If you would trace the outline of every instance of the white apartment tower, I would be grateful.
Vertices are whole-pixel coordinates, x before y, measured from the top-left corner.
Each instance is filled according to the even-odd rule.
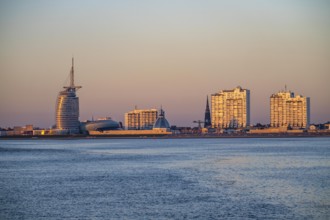
[[[133,109],[135,110],[125,113],[125,129],[130,130],[149,130],[153,129],[153,126],[156,121],[158,117],[158,113],[157,109],[143,109],[145,110],[139,109]]]
[[[211,116],[212,128],[244,128],[250,125],[250,90],[246,89],[243,89],[239,86],[231,90],[223,90],[217,93],[211,95]]]
[[[304,97],[300,95],[294,96],[293,92],[284,90],[286,91],[281,91],[275,94],[271,95],[270,100],[270,110],[271,108],[270,117],[270,123],[271,127],[285,127],[304,128],[308,128],[310,121],[310,97]]]

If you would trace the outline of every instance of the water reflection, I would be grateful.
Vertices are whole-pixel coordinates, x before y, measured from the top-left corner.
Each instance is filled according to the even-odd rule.
[[[328,219],[330,203],[329,199],[330,191],[330,138],[310,138],[306,139],[224,139],[134,140],[113,140],[109,139],[83,140],[27,140],[0,141],[0,219],[76,218],[131,219],[181,219],[185,218],[214,219]]]

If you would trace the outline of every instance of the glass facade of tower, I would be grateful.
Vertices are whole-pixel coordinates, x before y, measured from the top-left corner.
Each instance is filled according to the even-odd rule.
[[[56,109],[56,128],[59,129],[67,129],[71,131],[72,132],[79,131],[79,124],[80,126],[79,117],[79,99],[76,95],[75,91],[73,90],[68,89],[60,92],[57,98]]]

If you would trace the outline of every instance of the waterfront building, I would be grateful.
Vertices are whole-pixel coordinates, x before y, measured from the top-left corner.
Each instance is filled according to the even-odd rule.
[[[95,121],[93,120],[91,121],[81,122],[81,131],[84,133],[92,131],[101,131],[112,130],[116,130],[120,128],[120,124],[112,119],[111,117],[103,117],[105,118],[100,118]]]
[[[103,136],[126,137],[133,137],[140,136],[147,137],[147,136],[151,137],[158,136],[171,135],[172,133],[170,129],[170,125],[165,117],[165,113],[161,107],[159,116],[157,117],[157,109],[140,110],[136,109],[132,111],[125,114],[125,124],[126,130],[117,129],[113,130],[102,130],[104,131],[97,130],[93,130],[89,131],[89,135],[96,136]],[[154,121],[152,120],[156,121],[150,126],[150,121]],[[140,120],[140,124],[138,123]]]
[[[59,136],[72,134],[72,131],[68,129],[36,129],[38,130],[33,130],[33,136]]]
[[[56,129],[64,130],[68,130],[69,133],[78,133],[80,124],[79,119],[79,99],[76,95],[76,91],[82,87],[80,86],[75,86],[74,83],[74,61],[72,57],[72,65],[70,73],[70,84],[69,86],[65,86],[63,91],[59,92],[56,103]]]
[[[293,92],[284,90],[286,91],[281,91],[275,94],[272,94],[270,98],[270,123],[271,127],[283,127],[304,128],[308,128],[310,123],[310,98],[299,95],[295,96]]]
[[[34,131],[33,125],[27,125],[25,126],[14,126],[13,129],[8,130],[4,130],[0,132],[0,136],[18,136],[23,135],[25,136],[34,134],[33,133],[33,129]]]
[[[166,130],[168,129],[153,129],[151,130],[115,130],[95,131],[89,131],[89,135],[94,136],[101,136],[120,137],[156,137],[160,136],[171,135],[172,133],[173,132]]]
[[[153,126],[156,121],[158,117],[158,114],[157,109],[135,109],[131,111],[126,113],[125,114],[125,129],[130,130],[149,130],[153,129]]]
[[[239,86],[231,90],[222,90],[218,93],[212,94],[211,97],[211,122],[212,128],[244,128],[250,125],[250,90],[246,89],[243,89]]]
[[[161,107],[159,117],[157,119],[154,125],[153,126],[153,130],[159,130],[170,131],[170,125],[166,118],[165,117],[165,113]]]
[[[211,127],[211,115],[209,105],[208,95],[207,97],[206,107],[205,111],[204,120],[204,128],[208,128]]]

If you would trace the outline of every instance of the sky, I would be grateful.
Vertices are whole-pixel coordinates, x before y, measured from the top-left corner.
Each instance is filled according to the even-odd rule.
[[[237,86],[251,90],[251,123],[270,123],[270,95],[284,89],[285,85],[296,94],[311,97],[311,123],[318,123],[330,121],[330,0],[230,0],[226,1],[216,0],[106,0],[56,0],[0,0],[0,127],[22,126],[28,124],[46,128],[55,124],[55,104],[58,93],[68,82],[72,55],[75,60],[75,84],[83,86],[77,93],[80,104],[80,120],[110,116],[115,120],[124,122],[124,113],[137,108],[144,109],[164,107],[169,124],[180,126],[196,126],[191,121],[204,119],[206,97],[225,89],[231,89]]]

